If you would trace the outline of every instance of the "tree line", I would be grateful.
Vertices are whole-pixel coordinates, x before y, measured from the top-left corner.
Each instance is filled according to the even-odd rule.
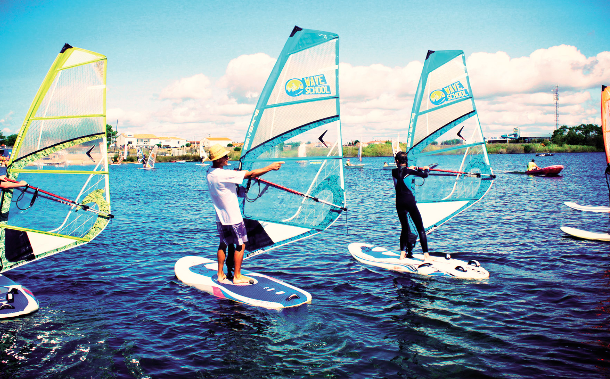
[[[13,146],[14,146],[16,140],[18,135],[16,134],[14,134],[6,136],[1,132],[0,133],[0,145]]]
[[[555,130],[551,138],[551,142],[560,146],[567,145],[578,145],[593,146],[599,149],[603,149],[604,145],[601,125],[600,126],[593,124],[579,124],[581,125],[570,127],[564,125]]]

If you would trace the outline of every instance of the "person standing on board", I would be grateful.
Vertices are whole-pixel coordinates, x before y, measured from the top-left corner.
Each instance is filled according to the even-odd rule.
[[[413,258],[412,251],[414,244],[409,243],[410,227],[409,229],[408,215],[410,215],[417,229],[425,260],[430,260],[428,249],[427,239],[421,215],[417,207],[414,195],[411,190],[412,179],[412,175],[424,178],[428,177],[429,167],[427,166],[421,169],[415,167],[407,168],[408,160],[406,152],[398,152],[395,157],[397,168],[392,170],[392,176],[396,192],[396,209],[402,228],[400,236],[400,248],[401,252],[400,259],[408,257]]]
[[[528,164],[527,172],[528,171],[530,171],[540,169],[540,168],[535,162],[533,158]]]
[[[210,194],[216,213],[216,222],[220,240],[217,256],[218,260],[218,282],[225,280],[224,264],[228,249],[235,252],[234,257],[234,265],[235,271],[233,279],[234,284],[248,284],[251,278],[241,275],[241,267],[245,248],[245,244],[248,240],[237,196],[237,185],[242,183],[245,178],[255,178],[271,171],[279,170],[284,162],[275,162],[265,167],[250,171],[224,170],[224,167],[228,165],[228,157],[229,151],[217,144],[211,147],[209,151],[209,158],[212,162],[212,166],[208,169],[206,177]]]

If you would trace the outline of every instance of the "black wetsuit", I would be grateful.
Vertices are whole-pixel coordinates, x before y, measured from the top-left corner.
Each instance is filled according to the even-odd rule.
[[[415,243],[409,243],[410,227],[409,229],[408,215],[410,215],[417,229],[419,236],[423,252],[428,252],[427,239],[421,215],[417,207],[414,195],[405,183],[405,179],[408,175],[415,175],[422,178],[428,177],[428,170],[414,170],[410,169],[405,166],[400,167],[392,170],[392,176],[394,180],[396,193],[396,209],[402,228],[400,239],[400,247],[401,251],[406,251],[411,252]],[[406,180],[411,180],[409,177]]]

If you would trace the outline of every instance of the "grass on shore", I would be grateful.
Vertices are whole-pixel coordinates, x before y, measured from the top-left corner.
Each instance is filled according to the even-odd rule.
[[[579,145],[563,145],[535,143],[531,143],[515,144],[495,143],[493,144],[487,144],[487,150],[489,154],[518,154],[549,153],[569,153],[598,152],[603,151],[593,146]],[[379,157],[383,156],[392,157],[392,149],[390,144],[377,144],[375,145],[370,145],[364,148],[362,154],[365,157]],[[353,157],[357,156],[358,150],[358,146],[343,146],[343,155],[346,157]],[[406,151],[406,144],[401,144],[401,150]]]

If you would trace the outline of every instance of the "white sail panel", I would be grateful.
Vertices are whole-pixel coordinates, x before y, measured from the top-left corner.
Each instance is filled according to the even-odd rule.
[[[32,249],[34,254],[37,255],[62,248],[76,242],[74,239],[64,238],[66,237],[60,237],[33,232],[27,232],[27,236],[31,244]]]
[[[427,231],[435,228],[440,225],[440,223],[457,211],[466,205],[469,201],[457,201],[435,202],[430,203],[422,201],[417,204],[419,210],[422,216],[423,224]]]
[[[251,142],[251,147],[255,148],[264,142],[302,126],[315,121],[328,119],[337,115],[336,99],[330,99],[313,102],[308,102],[277,107],[268,108],[263,111],[256,132],[252,137]]]
[[[274,88],[269,99],[268,105],[272,105],[297,101],[304,97],[308,99],[316,99],[330,96],[337,93],[337,76],[338,68],[335,61],[336,60],[337,40],[333,39],[328,42],[320,44],[296,53],[290,55]]]
[[[73,50],[69,57],[62,66],[62,68],[65,68],[73,66],[78,65],[100,59],[101,58],[106,58],[98,54],[89,51],[81,50]]]
[[[86,115],[100,115],[104,113],[105,78],[104,73],[105,60],[98,60],[98,61],[64,70],[58,72],[54,80],[50,85],[48,91],[42,100],[35,117],[40,118]]]

